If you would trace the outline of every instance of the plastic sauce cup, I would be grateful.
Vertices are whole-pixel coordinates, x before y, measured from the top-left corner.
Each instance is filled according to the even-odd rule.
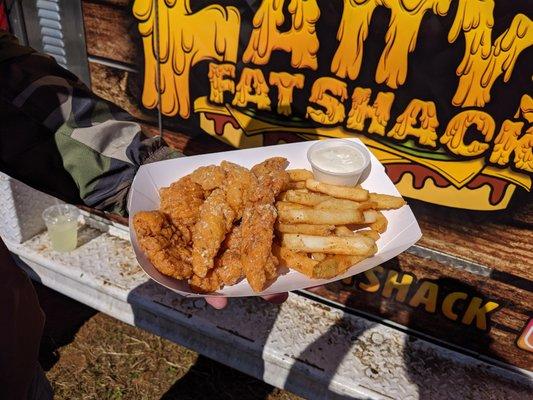
[[[64,204],[58,204],[45,209],[42,214],[42,218],[44,219],[52,246],[55,251],[62,252],[70,252],[77,248],[77,239],[78,219],[80,214],[78,209],[72,205]]]
[[[370,164],[370,156],[366,147],[356,142],[340,139],[327,139],[316,143],[309,148],[307,153],[307,157],[311,165],[315,179],[321,182],[335,185],[346,186],[353,186],[357,185],[363,173]],[[316,152],[320,150],[345,146],[359,153],[361,162],[358,165],[346,172],[336,172],[328,169],[323,166],[317,165],[316,158]]]

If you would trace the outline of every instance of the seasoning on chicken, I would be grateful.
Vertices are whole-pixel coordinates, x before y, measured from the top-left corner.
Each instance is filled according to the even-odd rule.
[[[184,279],[188,278],[192,275],[191,256],[190,248],[184,245],[181,235],[172,224],[168,217],[164,213],[157,211],[144,211],[136,214],[133,221],[134,228],[136,232],[140,246],[154,266],[163,274],[179,279]]]

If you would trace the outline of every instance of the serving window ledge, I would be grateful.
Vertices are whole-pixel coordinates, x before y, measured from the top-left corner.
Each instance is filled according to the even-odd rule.
[[[296,294],[290,294],[288,301],[281,306],[276,306],[257,299],[232,299],[228,308],[218,311],[211,309],[203,299],[186,299],[148,280],[138,265],[129,242],[119,237],[124,235],[125,229],[89,217],[80,229],[78,249],[68,254],[52,251],[47,235],[43,232],[20,244],[7,241],[9,249],[18,256],[17,262],[34,280],[122,321],[166,338],[275,386],[287,389],[306,398],[366,398],[379,399],[402,398],[520,398],[532,390],[531,374],[519,370],[511,371],[445,348],[385,325],[337,309]],[[101,230],[110,229],[112,234]]]

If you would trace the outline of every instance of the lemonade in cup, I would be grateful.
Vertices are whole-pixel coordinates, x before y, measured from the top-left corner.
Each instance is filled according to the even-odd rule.
[[[54,250],[60,252],[69,252],[74,250],[77,246],[77,224],[80,213],[76,207],[66,204],[58,204],[47,208],[43,211],[42,216],[47,227],[49,237]]]

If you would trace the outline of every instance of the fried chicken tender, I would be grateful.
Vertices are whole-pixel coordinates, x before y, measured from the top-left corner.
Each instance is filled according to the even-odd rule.
[[[274,235],[274,226],[277,216],[277,211],[274,205],[276,196],[289,185],[289,175],[285,170],[288,164],[287,159],[276,157],[267,160],[253,167],[252,172],[256,178],[255,184],[249,200],[244,210],[241,224],[242,228],[241,261],[247,280],[254,291],[258,292],[262,291],[268,279],[273,279],[277,274],[277,259],[272,253],[272,243]]]
[[[189,282],[190,287],[195,291],[201,293],[205,293],[214,292],[220,289],[221,283],[219,276],[215,270],[211,270],[207,272],[206,277],[200,277],[197,275],[193,275]]]
[[[222,188],[224,189],[226,196],[226,200],[236,213],[236,219],[241,219],[244,207],[248,200],[256,182],[256,177],[248,169],[236,164],[226,161],[222,161],[221,166],[225,173],[225,182]]]
[[[186,176],[166,187],[160,190],[160,210],[170,216],[172,223],[179,231],[182,236],[185,243],[190,243],[192,237],[191,230],[198,220],[200,207],[204,201],[205,197],[204,191],[200,185],[192,181],[191,176]]]
[[[255,292],[261,292],[269,276],[275,276],[276,272],[271,253],[272,242],[273,238],[273,228],[277,215],[275,205],[267,203],[254,205],[245,209],[242,221],[242,241],[241,260],[244,272],[250,285]]]
[[[272,244],[277,211],[274,204],[276,196],[289,185],[289,176],[285,169],[288,163],[285,158],[275,157],[258,164],[250,170],[224,160],[220,166],[209,166],[200,168],[160,191],[160,211],[139,212],[134,218],[134,226],[141,247],[155,267],[162,273],[178,279],[187,279],[193,291],[205,293],[217,291],[224,285],[233,285],[245,276],[255,293],[262,291],[269,280],[276,279],[278,260],[272,253]]]
[[[268,188],[260,192],[263,195],[271,193],[275,197],[282,191],[288,188],[290,179],[288,173],[285,171],[289,163],[284,157],[274,157],[266,160],[252,167],[251,172],[257,177],[259,185]]]
[[[208,271],[204,278],[194,275],[188,282],[194,290],[204,293],[217,291],[224,285],[232,285],[238,282],[244,276],[240,256],[240,249],[241,231],[240,226],[236,226],[233,230],[229,232],[221,246],[221,255],[215,259],[215,264],[214,268]]]
[[[204,191],[209,192],[224,185],[226,177],[224,169],[219,166],[211,165],[209,166],[201,167],[197,169],[189,175],[191,181],[201,186]]]
[[[267,281],[270,280],[274,279],[278,276],[278,272],[277,267],[279,265],[279,261],[278,258],[271,253],[265,265],[265,273]]]
[[[204,202],[200,208],[200,218],[194,226],[192,230],[193,245],[192,250],[192,260],[193,270],[195,274],[202,278],[206,277],[207,272],[214,267],[214,258],[217,254],[221,244],[225,238],[226,234],[231,230],[233,222],[235,218],[235,213],[226,201],[225,192],[221,189],[215,189]]]
[[[181,236],[164,213],[157,211],[145,211],[137,213],[134,217],[133,223],[138,239],[139,244],[141,248],[146,254],[156,269],[162,273],[173,277],[177,279],[184,279],[188,278],[192,275],[191,256],[191,252],[184,244]]]
[[[221,247],[222,254],[215,260],[215,270],[220,279],[221,283],[228,285],[232,285],[241,279],[244,275],[241,259],[241,250],[242,230],[241,226],[236,226],[227,236]]]

